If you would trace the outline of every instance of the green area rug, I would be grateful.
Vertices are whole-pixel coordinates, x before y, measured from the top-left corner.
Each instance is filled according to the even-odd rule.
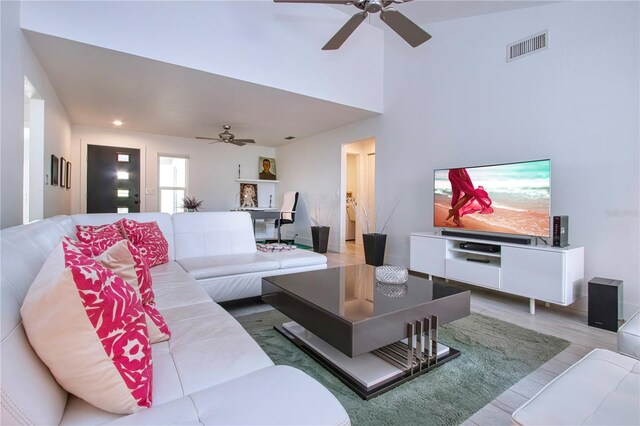
[[[276,364],[290,365],[300,369],[316,379],[332,392],[345,408],[354,426],[365,425],[458,425],[521,379],[567,347],[570,342],[551,336],[542,334],[499,320],[473,313],[469,316],[440,328],[440,342],[460,350],[461,356],[423,375],[369,401],[362,400],[339,380],[272,328],[290,320],[275,309],[236,318]]]

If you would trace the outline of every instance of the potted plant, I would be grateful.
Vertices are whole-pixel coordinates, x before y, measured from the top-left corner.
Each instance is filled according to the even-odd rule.
[[[399,204],[401,198],[398,198],[391,210],[387,218],[379,232],[376,232],[376,221],[372,219],[365,203],[358,205],[352,204],[356,213],[356,219],[359,223],[363,231],[363,243],[365,255],[365,263],[374,266],[380,266],[384,264],[384,258],[387,236],[385,232],[388,227],[390,220]]]
[[[323,253],[327,252],[328,241],[331,221],[336,208],[336,197],[330,196],[325,194],[317,197],[310,202],[307,207],[311,229],[313,248],[314,252]]]
[[[202,200],[198,200],[195,196],[188,197],[190,196],[184,196],[183,199],[183,208],[184,208],[189,212],[197,212],[200,207],[202,206],[203,202]]]

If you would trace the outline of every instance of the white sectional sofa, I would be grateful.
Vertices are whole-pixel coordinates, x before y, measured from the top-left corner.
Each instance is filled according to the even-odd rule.
[[[212,300],[203,287],[225,300],[259,294],[259,283],[261,275],[284,272],[287,262],[309,262],[304,253],[281,256],[264,256],[251,251],[247,241],[252,229],[249,216],[236,213],[206,213],[169,216],[157,213],[124,215],[140,222],[156,220],[169,243],[170,263],[151,268],[156,302],[172,333],[171,340],[152,345],[153,367],[153,407],[127,416],[107,413],[68,393],[56,383],[52,375],[30,346],[23,327],[19,310],[30,285],[48,256],[62,236],[73,236],[75,224],[104,224],[120,219],[123,215],[89,215],[61,216],[1,231],[1,341],[0,345],[2,401],[0,424],[46,425],[55,424],[200,424],[210,425],[235,424],[312,424],[349,425],[349,417],[335,397],[316,381],[300,371],[286,366],[276,366],[234,318]],[[191,266],[191,275],[175,259],[187,266],[190,252],[207,268]],[[319,262],[308,267],[326,267],[326,261],[312,255]],[[253,261],[264,263],[256,270]],[[201,286],[192,274],[200,277]]]
[[[518,425],[640,425],[640,314],[636,313],[618,332],[618,353],[603,349],[595,349],[548,384],[532,398],[512,414],[512,424]]]

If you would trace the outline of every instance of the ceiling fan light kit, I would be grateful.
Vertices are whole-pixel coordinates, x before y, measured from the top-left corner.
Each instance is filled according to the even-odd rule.
[[[402,38],[413,47],[417,47],[430,39],[431,35],[425,31],[404,15],[391,6],[394,4],[399,4],[406,3],[413,0],[300,0],[273,0],[277,3],[303,3],[326,4],[337,4],[352,5],[362,10],[351,17],[347,22],[327,43],[321,50],[337,50],[367,17],[369,14],[380,13],[380,19]]]
[[[247,144],[255,144],[255,140],[251,139],[236,139],[234,134],[230,132],[231,127],[228,124],[223,126],[224,131],[218,134],[219,138],[212,138],[208,137],[196,136],[195,138],[199,140],[210,140],[209,144],[220,142],[233,144],[239,146],[243,146]]]

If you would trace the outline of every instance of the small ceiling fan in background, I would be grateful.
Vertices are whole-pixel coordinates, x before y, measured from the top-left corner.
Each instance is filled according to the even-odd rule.
[[[236,139],[234,135],[229,131],[231,127],[228,124],[223,126],[224,131],[218,134],[219,138],[214,138],[197,136],[196,139],[203,140],[211,140],[210,144],[220,142],[228,143],[233,144],[239,146],[243,146],[247,144],[254,144],[256,140],[250,139]]]
[[[371,13],[376,13],[380,12],[380,18],[384,22],[395,32],[414,48],[431,39],[431,34],[429,34],[405,16],[393,8],[391,5],[406,3],[413,0],[273,0],[277,3],[302,3],[335,4],[353,5],[363,11],[356,13],[329,41],[321,50],[334,50],[338,49],[366,18]]]

